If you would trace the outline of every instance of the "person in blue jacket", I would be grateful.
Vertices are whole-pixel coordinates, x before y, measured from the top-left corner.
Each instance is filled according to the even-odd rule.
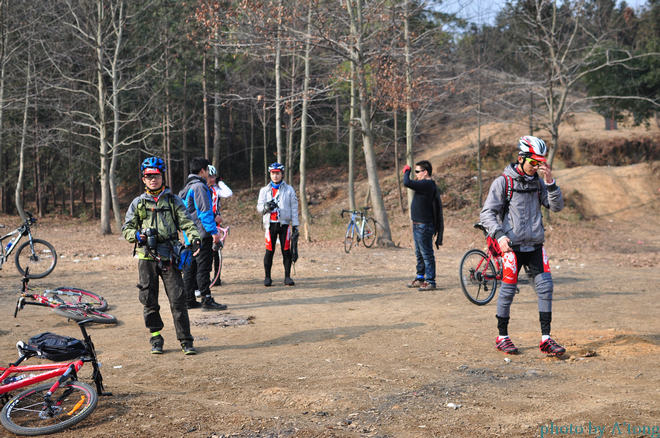
[[[206,311],[225,310],[227,306],[216,302],[211,295],[210,286],[210,276],[213,260],[213,245],[219,242],[219,235],[217,229],[212,206],[212,196],[207,184],[210,162],[202,157],[197,157],[190,161],[190,173],[183,189],[179,193],[201,236],[201,245],[199,253],[194,257],[189,270],[184,272],[184,283],[188,309],[201,308]],[[196,285],[202,297],[201,303],[197,302],[195,298]]]

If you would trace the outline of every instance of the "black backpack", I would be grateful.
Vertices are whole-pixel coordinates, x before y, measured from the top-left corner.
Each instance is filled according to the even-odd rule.
[[[75,338],[63,336],[48,332],[31,337],[28,342],[28,346],[40,351],[40,356],[46,359],[54,361],[65,361],[77,358],[86,355],[87,351],[82,341]]]

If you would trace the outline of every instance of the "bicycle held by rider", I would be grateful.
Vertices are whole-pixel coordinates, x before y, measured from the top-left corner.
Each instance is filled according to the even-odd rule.
[[[345,213],[350,213],[350,218],[345,237],[344,246],[345,252],[349,253],[355,239],[357,239],[356,246],[362,240],[365,247],[369,248],[373,246],[377,236],[376,221],[372,218],[366,216],[366,211],[372,207],[363,207],[358,210],[346,210],[342,209],[341,216],[343,219]]]
[[[498,287],[498,282],[502,282],[503,272],[503,266],[502,253],[496,240],[488,236],[488,230],[480,223],[476,223],[473,227],[482,231],[487,240],[487,246],[486,251],[475,249],[468,250],[463,256],[459,265],[459,276],[463,292],[469,301],[477,305],[487,305],[494,297]],[[523,266],[529,279],[529,282],[533,289],[536,290],[535,284],[528,270],[527,266]]]
[[[38,220],[29,212],[25,210],[26,218],[22,225],[15,230],[1,237],[0,238],[0,269],[2,269],[2,265],[9,260],[11,253],[17,248],[14,260],[17,270],[24,276],[28,267],[31,271],[30,278],[43,278],[53,271],[57,262],[57,255],[53,246],[45,240],[32,238],[31,227]],[[19,246],[18,245],[23,236],[28,236],[28,241]],[[0,225],[0,228],[5,228],[5,225]],[[7,244],[3,241],[10,239]]]

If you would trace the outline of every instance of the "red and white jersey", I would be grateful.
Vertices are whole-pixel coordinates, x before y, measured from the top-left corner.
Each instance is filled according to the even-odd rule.
[[[220,198],[227,198],[233,195],[232,191],[224,182],[220,181],[216,184],[209,188],[212,196],[213,210],[214,214],[218,214],[221,205]]]

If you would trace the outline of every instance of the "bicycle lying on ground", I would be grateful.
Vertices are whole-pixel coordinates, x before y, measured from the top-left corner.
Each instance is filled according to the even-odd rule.
[[[469,301],[477,305],[487,305],[493,298],[497,290],[498,282],[502,280],[503,272],[503,262],[499,248],[495,247],[498,243],[493,240],[487,247],[485,252],[479,249],[472,249],[467,251],[462,258],[459,267],[459,276],[463,292]],[[475,223],[474,228],[482,230],[486,238],[488,238],[488,230],[480,223]],[[535,290],[535,284],[528,270],[527,266],[523,266],[529,280],[531,286]]]
[[[27,290],[33,290],[27,287],[30,278],[27,271],[22,281],[23,284],[20,296],[17,302],[14,316],[27,305],[33,305],[52,308],[54,312],[61,316],[77,321],[90,319],[97,323],[112,324],[117,322],[116,317],[103,312],[108,307],[108,303],[103,297],[88,291],[72,287],[63,287],[52,290],[44,290],[42,294],[30,294]]]
[[[341,216],[343,219],[345,213],[350,213],[350,220],[347,229],[344,244],[345,253],[349,253],[355,239],[357,238],[356,246],[362,240],[365,247],[370,248],[374,243],[377,237],[376,222],[373,218],[366,216],[366,211],[370,209],[370,207],[363,207],[359,210],[341,210]]]
[[[18,435],[41,435],[55,433],[79,423],[89,416],[97,406],[98,396],[112,396],[111,392],[105,392],[100,368],[92,341],[84,326],[92,320],[85,320],[78,323],[83,336],[84,351],[77,349],[62,353],[58,352],[59,357],[72,356],[62,360],[77,359],[70,362],[63,362],[40,365],[20,365],[26,360],[32,357],[48,358],[52,351],[46,351],[46,347],[40,347],[28,344],[21,341],[17,343],[19,359],[7,367],[0,367],[0,404],[4,405],[0,415],[0,421],[7,430]],[[78,380],[77,374],[85,362],[91,362],[93,369],[92,379],[96,387],[96,391],[89,385]],[[12,397],[10,392],[54,378],[58,378],[57,382],[52,382],[33,387]]]
[[[21,274],[25,275],[27,267],[31,268],[30,278],[43,278],[52,272],[56,265],[57,261],[57,255],[53,246],[49,243],[40,239],[34,239],[32,236],[30,226],[38,220],[25,210],[26,219],[20,227],[4,236],[0,237],[0,270],[4,263],[8,261],[10,255],[14,250],[23,236],[27,236],[29,241],[24,243],[17,249],[14,260],[16,267]],[[6,246],[3,241],[12,237]],[[0,228],[6,228],[3,224]]]
[[[220,276],[222,268],[223,257],[222,254],[222,250],[224,247],[224,243],[226,238],[229,234],[229,227],[223,228],[217,225],[217,229],[221,236],[219,244],[215,244],[218,246],[217,252],[219,262],[216,270],[216,274],[213,279],[209,287],[213,287],[216,283],[220,284]]]

